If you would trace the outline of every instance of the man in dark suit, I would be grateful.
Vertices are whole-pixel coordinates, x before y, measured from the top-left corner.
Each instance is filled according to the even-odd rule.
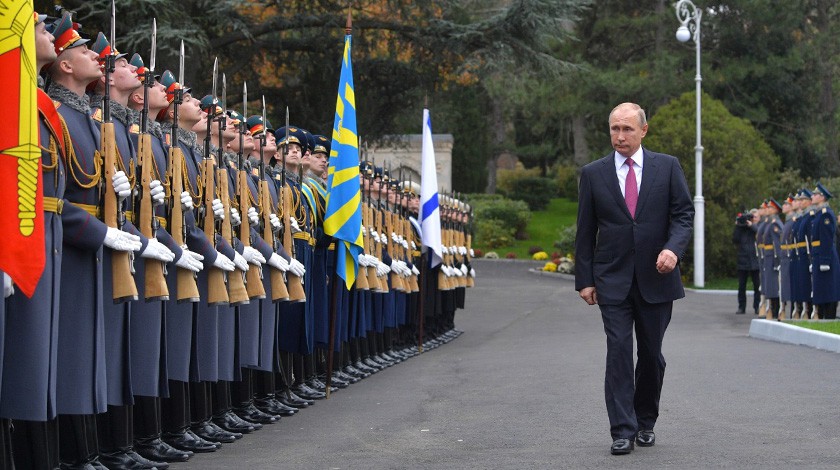
[[[676,158],[641,148],[641,142],[648,129],[644,110],[634,103],[623,103],[614,108],[609,117],[610,133],[614,152],[583,167],[580,178],[576,244],[576,289],[588,305],[599,305],[607,338],[605,394],[613,441],[612,454],[628,454],[634,449],[634,441],[645,447],[654,445],[655,437],[653,430],[658,414],[660,393],[666,364],[661,352],[662,340],[671,317],[673,300],[685,297],[678,264],[683,257],[691,236],[694,210],[684,174]],[[633,330],[636,334],[638,358],[634,373]]]

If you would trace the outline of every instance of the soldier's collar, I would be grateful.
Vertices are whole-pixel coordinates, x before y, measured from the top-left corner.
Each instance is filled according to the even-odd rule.
[[[50,98],[63,104],[79,112],[89,116],[90,114],[90,98],[86,95],[78,95],[57,82],[52,82],[49,87],[48,94]]]

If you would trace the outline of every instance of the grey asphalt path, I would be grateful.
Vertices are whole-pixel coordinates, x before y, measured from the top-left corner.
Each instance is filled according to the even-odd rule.
[[[751,315],[735,315],[735,297],[691,292],[677,303],[665,340],[666,373],[655,447],[636,450],[629,456],[609,456],[610,434],[603,396],[605,342],[599,310],[580,301],[571,280],[530,274],[527,263],[477,261],[477,287],[467,291],[467,308],[456,315],[456,325],[466,332],[455,341],[390,368],[333,395],[331,399],[251,435],[212,454],[195,455],[187,464],[172,465],[174,469],[252,468],[257,469],[505,469],[558,468],[839,468],[840,456],[840,355],[807,348],[747,338]]]

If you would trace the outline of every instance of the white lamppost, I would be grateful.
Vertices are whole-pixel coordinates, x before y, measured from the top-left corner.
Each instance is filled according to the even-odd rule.
[[[696,48],[696,108],[695,187],[694,205],[695,209],[694,224],[694,286],[699,287],[704,287],[705,246],[704,241],[704,198],[702,194],[702,162],[703,148],[701,142],[701,35],[700,23],[702,12],[690,0],[679,0],[675,5],[677,17],[681,24],[676,33],[676,38],[681,42],[686,42],[693,38]]]

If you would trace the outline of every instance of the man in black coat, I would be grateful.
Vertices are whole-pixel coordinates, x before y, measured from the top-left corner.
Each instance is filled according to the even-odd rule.
[[[640,146],[648,128],[644,110],[634,103],[624,103],[614,108],[609,117],[610,133],[614,152],[585,166],[580,178],[576,244],[576,289],[589,305],[599,304],[607,340],[605,396],[613,441],[612,454],[628,454],[634,449],[634,441],[645,447],[655,445],[653,428],[657,419],[665,362],[661,352],[662,341],[671,317],[673,301],[685,296],[678,265],[684,255],[691,237],[694,211],[685,176],[676,157],[649,151]],[[634,329],[636,333],[638,361],[634,371],[633,344]]]
[[[737,216],[733,232],[732,241],[737,247],[738,294],[738,307],[737,314],[744,314],[746,306],[746,289],[748,277],[752,279],[753,289],[753,310],[758,313],[760,297],[759,288],[759,263],[756,251],[756,217],[753,211]]]

